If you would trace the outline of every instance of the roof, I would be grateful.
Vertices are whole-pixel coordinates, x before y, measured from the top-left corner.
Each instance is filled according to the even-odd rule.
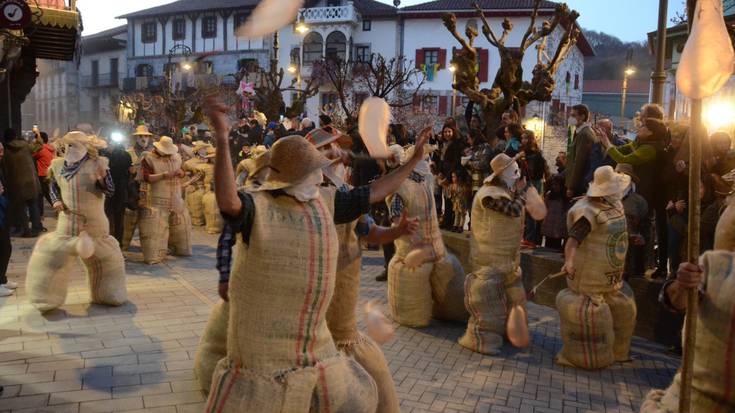
[[[445,11],[474,10],[474,0],[436,0],[411,6],[404,7],[399,10],[402,12],[427,11]],[[477,2],[483,10],[529,10],[534,8],[534,0],[478,0]],[[553,10],[558,4],[550,1],[543,1],[539,9],[548,9]]]
[[[126,49],[127,39],[116,38],[123,34],[127,33],[127,25],[123,25],[94,34],[82,37],[82,54],[89,55],[103,52]]]
[[[585,79],[583,85],[583,93],[588,94],[622,94],[622,88],[623,80],[593,80]],[[628,84],[628,94],[648,94],[649,92],[650,84],[648,80],[643,80],[629,79]]]
[[[127,32],[127,25],[122,25],[96,33],[84,36],[83,35],[83,40],[89,40],[97,38],[106,37],[111,37],[119,35]]]
[[[383,17],[396,16],[398,9],[388,4],[373,0],[353,0],[353,3],[356,9],[365,17]]]
[[[259,0],[180,0],[170,3],[126,14],[117,18],[131,18],[148,17],[173,14],[180,14],[184,13],[225,9],[253,9],[259,2]]]

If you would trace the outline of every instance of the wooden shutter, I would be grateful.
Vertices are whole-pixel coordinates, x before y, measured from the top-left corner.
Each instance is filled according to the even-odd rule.
[[[417,69],[421,69],[421,65],[424,63],[424,56],[423,49],[417,49],[415,53],[415,66]]]
[[[488,49],[478,48],[479,66],[478,74],[478,78],[480,82],[487,82],[489,73],[489,53]]]
[[[439,96],[439,110],[438,108],[439,115],[447,115],[448,97],[446,96]]]
[[[446,49],[438,49],[438,61],[439,69],[444,69],[446,66]]]

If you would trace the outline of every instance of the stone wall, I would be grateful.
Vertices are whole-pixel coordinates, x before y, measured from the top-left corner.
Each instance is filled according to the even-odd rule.
[[[638,311],[638,316],[635,335],[651,340],[668,344],[661,332],[663,326],[672,319],[671,315],[658,304],[658,295],[662,282],[641,278],[636,278],[629,282],[635,294]],[[547,275],[559,272],[563,265],[563,258],[562,254],[543,248],[531,250],[524,250],[521,254],[521,263],[524,286],[528,292]],[[448,250],[457,256],[466,272],[470,272],[469,257],[470,246],[468,232],[462,234],[443,232],[444,241]],[[558,278],[547,281],[538,289],[533,301],[538,304],[554,308],[557,293],[566,287],[565,277]]]

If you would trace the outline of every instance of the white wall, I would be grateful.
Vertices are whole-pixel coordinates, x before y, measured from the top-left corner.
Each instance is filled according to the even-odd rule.
[[[371,44],[371,53],[380,54],[389,59],[398,56],[398,26],[397,19],[393,20],[381,20],[371,20],[371,31],[363,31],[362,22],[360,22],[353,32],[353,42],[355,45],[362,44]]]

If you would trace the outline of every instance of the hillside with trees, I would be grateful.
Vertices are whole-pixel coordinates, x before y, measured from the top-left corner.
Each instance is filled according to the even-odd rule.
[[[622,79],[624,75],[627,51],[632,49],[632,56],[631,65],[635,67],[636,71],[632,79],[648,80],[655,65],[655,60],[653,55],[649,53],[647,42],[624,42],[612,35],[592,30],[583,29],[584,35],[595,50],[595,56],[585,58],[585,79],[598,80],[609,80]]]

